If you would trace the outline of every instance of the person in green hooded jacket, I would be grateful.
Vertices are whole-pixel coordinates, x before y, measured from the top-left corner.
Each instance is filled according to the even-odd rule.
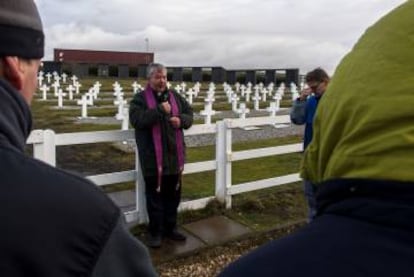
[[[222,272],[220,276],[354,276],[376,276],[414,276],[412,261],[414,254],[414,80],[414,0],[409,0],[384,17],[366,31],[350,53],[341,61],[319,106],[315,117],[313,138],[305,153],[301,172],[301,176],[317,186],[317,214],[314,220],[295,233],[262,246],[233,263]]]

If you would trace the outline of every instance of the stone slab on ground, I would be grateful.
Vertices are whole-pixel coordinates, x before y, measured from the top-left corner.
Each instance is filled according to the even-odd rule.
[[[247,234],[252,231],[247,227],[224,216],[216,216],[202,220],[192,223],[184,225],[183,228],[187,230],[199,238],[205,243],[209,245],[214,245],[229,241]]]
[[[202,248],[209,246],[216,245],[239,238],[251,232],[249,228],[224,216],[216,216],[209,218],[183,225],[178,230],[187,236],[187,240],[184,242],[178,242],[167,239],[163,239],[161,247],[156,249],[150,249],[151,256],[154,262],[169,260],[179,256],[189,255]],[[147,241],[143,240],[144,244]]]
[[[186,241],[182,242],[173,241],[168,239],[163,239],[162,244],[160,248],[149,248],[152,260],[155,262],[162,260],[169,260],[179,256],[187,255],[193,253],[199,249],[207,246],[201,240],[192,234],[186,231],[179,227],[179,231],[185,235],[186,235],[187,239]],[[147,241],[143,241],[144,245]]]

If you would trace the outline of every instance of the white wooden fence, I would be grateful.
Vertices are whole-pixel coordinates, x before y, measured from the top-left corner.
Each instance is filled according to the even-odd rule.
[[[300,180],[299,174],[293,174],[239,184],[232,184],[232,162],[243,160],[298,152],[302,150],[302,143],[233,152],[232,148],[232,128],[290,123],[289,115],[272,117],[259,117],[243,119],[226,119],[210,125],[195,125],[185,132],[185,136],[216,133],[216,156],[214,160],[191,163],[185,165],[184,174],[216,170],[215,183],[215,195],[208,197],[194,200],[184,201],[180,204],[179,210],[204,208],[210,200],[216,199],[225,204],[227,208],[231,208],[232,195],[281,185],[296,182]],[[103,131],[56,134],[51,130],[34,130],[28,139],[27,144],[33,144],[33,154],[35,158],[42,160],[53,166],[56,165],[56,146],[135,140],[133,130],[121,131]],[[88,176],[89,179],[99,186],[117,183],[134,181],[136,185],[136,209],[125,213],[127,222],[137,221],[141,223],[147,221],[144,192],[143,179],[140,169],[138,154],[136,150],[135,169],[127,171]]]

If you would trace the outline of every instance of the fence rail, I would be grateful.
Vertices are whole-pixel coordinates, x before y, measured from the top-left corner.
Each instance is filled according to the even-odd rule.
[[[215,195],[195,200],[183,201],[180,205],[179,210],[204,208],[211,200],[216,199],[225,204],[227,208],[231,208],[232,195],[292,183],[301,180],[298,174],[293,174],[238,184],[232,184],[232,162],[256,158],[300,152],[302,148],[302,144],[295,144],[232,152],[232,129],[253,126],[259,126],[291,123],[288,115],[285,116],[265,117],[259,117],[243,119],[227,119],[211,124],[195,125],[185,132],[185,136],[216,133],[216,150],[215,160],[190,163],[185,164],[184,174],[188,174],[215,170]],[[27,143],[33,145],[33,156],[54,166],[56,165],[56,150],[57,146],[135,140],[134,131],[130,130],[87,132],[57,134],[50,130],[34,130],[29,137]],[[141,223],[147,221],[144,192],[143,179],[140,169],[138,154],[136,149],[135,154],[135,169],[126,171],[87,176],[87,178],[99,186],[103,186],[116,183],[127,182],[135,182],[136,188],[136,209],[125,213],[127,222],[136,221]]]

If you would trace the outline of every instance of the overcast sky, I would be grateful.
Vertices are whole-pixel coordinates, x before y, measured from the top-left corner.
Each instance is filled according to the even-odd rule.
[[[171,66],[222,66],[229,69],[266,68],[300,68],[301,74],[319,65],[332,73],[341,59],[352,47],[365,29],[391,10],[406,1],[401,0],[217,0],[72,0],[36,0],[44,23],[46,38],[46,60],[53,59],[53,48],[109,50],[116,51],[146,51],[148,46],[149,51],[155,53],[155,61]]]

